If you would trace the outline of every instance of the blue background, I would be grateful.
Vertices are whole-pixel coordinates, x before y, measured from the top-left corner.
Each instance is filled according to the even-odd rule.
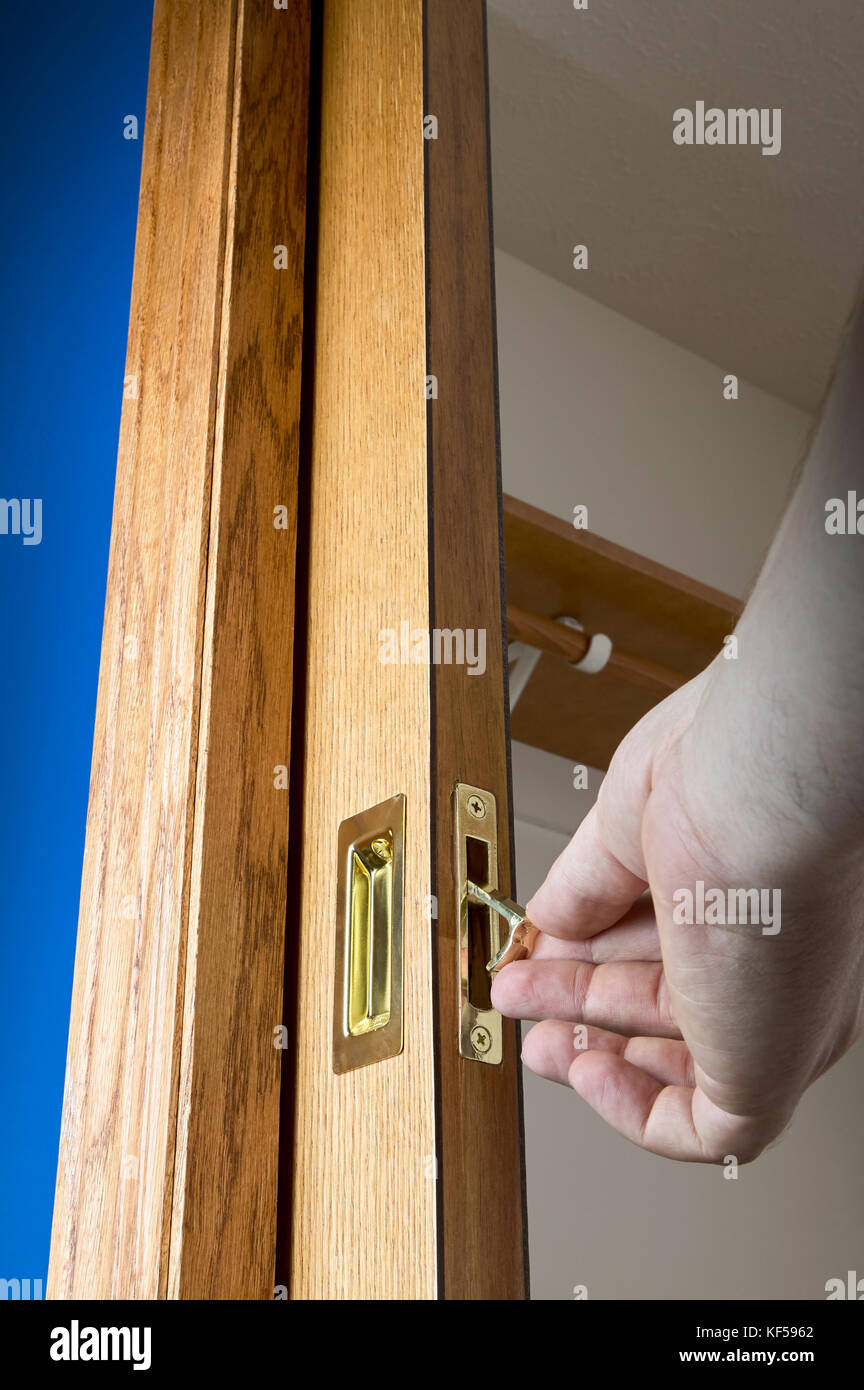
[[[3,794],[0,824],[0,1278],[46,1279],[56,1166],[129,305],[153,0],[84,0],[83,4],[58,3],[8,7],[4,15],[5,72],[0,95],[0,179],[5,205],[0,225],[0,296],[3,330],[0,351],[0,497],[43,498],[42,544],[25,547],[20,536],[0,535],[0,755]],[[123,117],[138,115],[139,140],[123,139]]]

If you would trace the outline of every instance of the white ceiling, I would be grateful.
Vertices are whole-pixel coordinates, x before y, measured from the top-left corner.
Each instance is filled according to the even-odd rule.
[[[854,0],[589,0],[588,11],[574,11],[571,0],[488,0],[495,240],[511,253],[655,331],[808,411],[818,408],[864,263],[864,6]],[[782,153],[764,158],[757,147],[683,147],[673,144],[672,111],[700,100],[721,107],[782,107]],[[590,270],[573,271],[571,249],[578,242],[589,246]]]

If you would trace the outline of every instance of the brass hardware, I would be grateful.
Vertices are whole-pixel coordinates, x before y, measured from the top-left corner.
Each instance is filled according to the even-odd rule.
[[[483,904],[501,917],[507,928],[507,938],[487,964],[487,970],[494,975],[506,965],[515,961],[528,958],[532,953],[539,931],[527,916],[524,908],[499,892],[488,892],[468,879],[466,888],[469,900]]]
[[[486,1053],[491,1048],[493,1039],[488,1029],[481,1025],[475,1025],[471,1031],[471,1042],[476,1051],[482,1054]]]
[[[405,795],[398,795],[342,822],[339,827],[332,1064],[336,1075],[398,1055],[403,1047],[402,990]]]
[[[461,1057],[494,1065],[502,1063],[502,1016],[491,1006],[491,978],[507,963],[530,956],[538,933],[522,907],[498,890],[497,801],[489,791],[459,782],[454,791],[454,825],[457,908],[459,920],[458,949],[458,972],[460,996],[459,1050]]]
[[[502,1022],[500,1014],[492,1008],[490,993],[491,978],[487,969],[488,958],[497,954],[501,946],[498,914],[467,892],[469,881],[492,893],[498,886],[497,805],[495,796],[486,790],[460,783],[454,791],[454,823],[456,903],[459,925],[457,940],[457,972],[459,992],[459,1055],[470,1060],[496,1065],[502,1062]]]

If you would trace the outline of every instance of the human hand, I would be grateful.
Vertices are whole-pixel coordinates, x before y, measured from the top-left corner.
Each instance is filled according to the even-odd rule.
[[[837,804],[830,787],[816,788],[823,761],[812,747],[803,771],[794,732],[777,728],[782,715],[752,691],[736,706],[721,659],[650,712],[620,744],[594,806],[527,908],[542,933],[531,960],[507,965],[492,985],[492,1004],[507,1016],[541,1020],[525,1037],[522,1059],[538,1075],[569,1085],[618,1131],[653,1153],[692,1162],[750,1161],[784,1129],[805,1089],[850,1047],[864,1025],[863,840],[859,825],[842,837],[820,807]],[[738,889],[770,890],[768,920],[722,924],[677,922],[699,881],[729,898]],[[815,814],[801,805],[801,784],[810,787]]]

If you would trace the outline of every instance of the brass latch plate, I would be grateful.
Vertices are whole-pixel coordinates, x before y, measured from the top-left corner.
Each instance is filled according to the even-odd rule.
[[[500,915],[468,892],[469,881],[491,894],[498,888],[498,849],[497,802],[493,792],[460,782],[454,791],[454,842],[458,920],[457,965],[460,996],[459,1007],[459,1053],[467,1059],[498,1066],[502,1060],[502,1017],[491,1005],[490,991],[492,978],[487,965],[501,950]]]

